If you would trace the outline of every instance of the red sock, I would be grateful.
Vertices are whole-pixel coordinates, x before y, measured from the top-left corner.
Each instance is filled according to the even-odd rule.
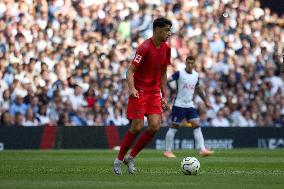
[[[137,135],[134,135],[128,130],[123,139],[123,141],[120,147],[120,152],[119,150],[118,156],[117,158],[122,161],[123,160],[125,155],[132,145],[132,144],[135,139]]]
[[[142,134],[139,138],[135,145],[130,154],[133,158],[149,143],[151,141],[153,137],[154,136],[147,131],[149,130],[146,130],[146,131],[142,133]]]

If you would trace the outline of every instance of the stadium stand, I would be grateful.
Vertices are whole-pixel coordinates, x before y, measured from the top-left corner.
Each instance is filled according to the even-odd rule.
[[[22,1],[2,0],[0,4],[0,100],[1,126],[21,125],[26,126],[56,125],[79,126],[127,125],[126,112],[126,107],[128,92],[125,76],[127,68],[138,44],[145,38],[149,37],[152,31],[152,20],[160,16],[165,16],[173,21],[173,34],[169,42],[172,49],[172,64],[169,69],[169,75],[175,71],[182,68],[185,57],[190,54],[197,58],[197,69],[200,73],[200,83],[204,85],[213,105],[212,110],[206,110],[200,99],[196,97],[196,103],[200,110],[201,125],[205,127],[215,126],[284,127],[284,72],[280,72],[284,43],[284,15],[278,15],[267,8],[261,8],[260,2],[256,0],[189,0],[185,1],[175,0],[116,0],[102,0],[98,1],[90,0],[77,1],[65,0],[35,1],[30,0]],[[170,112],[166,111],[163,117],[163,126],[169,125]],[[174,96],[170,94],[171,100]]]

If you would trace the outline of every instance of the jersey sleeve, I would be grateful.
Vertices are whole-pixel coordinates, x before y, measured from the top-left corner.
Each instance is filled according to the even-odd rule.
[[[178,80],[179,78],[180,72],[179,71],[175,72],[171,77],[170,80]]]
[[[144,60],[148,53],[148,49],[145,45],[141,44],[143,45],[140,45],[137,49],[134,57],[132,61],[132,64],[138,67],[139,67]]]

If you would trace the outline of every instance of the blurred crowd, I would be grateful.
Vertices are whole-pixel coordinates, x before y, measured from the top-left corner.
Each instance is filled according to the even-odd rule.
[[[261,8],[260,2],[256,0],[98,0],[52,0],[48,1],[34,0],[0,0],[0,112],[1,116],[0,125],[5,126],[13,125],[24,126],[56,125],[77,126],[127,125],[126,111],[128,96],[128,91],[126,79],[126,71],[138,45],[152,35],[152,20],[161,16],[169,18],[173,23],[172,30],[173,34],[169,41],[172,51],[172,64],[169,68],[169,75],[178,70],[184,68],[185,57],[192,54],[196,59],[197,66],[196,70],[200,72],[200,83],[204,88],[214,108],[207,110],[198,96],[194,99],[200,111],[201,126],[205,127],[210,126],[248,126],[279,127],[284,126],[284,91],[283,74],[280,70],[284,45],[284,15],[278,15],[267,8]],[[168,126],[170,122],[170,111],[165,111],[163,117],[163,126]],[[169,104],[173,101],[175,91],[169,91]]]

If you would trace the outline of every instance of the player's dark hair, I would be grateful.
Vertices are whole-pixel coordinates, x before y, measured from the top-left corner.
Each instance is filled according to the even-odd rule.
[[[195,61],[195,58],[193,56],[189,55],[190,56],[187,56],[186,60]]]
[[[156,27],[165,27],[167,25],[172,26],[172,22],[169,20],[165,18],[161,17],[156,19],[155,19],[153,23],[153,29],[155,30]]]

